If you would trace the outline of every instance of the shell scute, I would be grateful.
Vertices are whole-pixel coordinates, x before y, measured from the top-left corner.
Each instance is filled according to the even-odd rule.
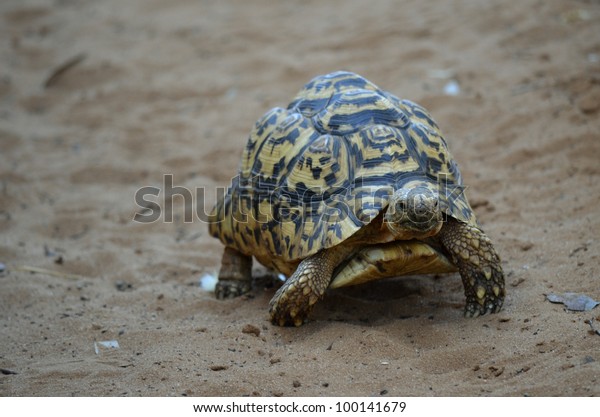
[[[327,106],[322,109],[312,118],[315,128],[322,133],[330,133],[336,135],[344,135],[353,133],[368,125],[379,124],[402,128],[408,124],[408,116],[399,108],[395,106],[383,95],[375,91],[358,89],[334,94]]]

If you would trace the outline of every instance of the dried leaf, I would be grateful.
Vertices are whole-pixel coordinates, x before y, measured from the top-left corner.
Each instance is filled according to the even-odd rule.
[[[70,58],[52,70],[50,75],[44,83],[44,88],[49,88],[56,84],[61,77],[69,70],[84,60],[88,55],[84,53],[80,53]]]
[[[597,306],[600,302],[597,301],[583,294],[580,294],[567,292],[562,294],[549,294],[545,297],[551,302],[554,303],[560,303],[564,304],[567,309],[573,311],[587,311],[591,310]]]

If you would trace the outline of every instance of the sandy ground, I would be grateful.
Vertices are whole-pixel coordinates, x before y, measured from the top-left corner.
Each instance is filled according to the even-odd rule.
[[[8,1],[0,2],[0,270],[0,395],[7,396],[511,396],[532,395],[587,396],[600,394],[600,338],[586,321],[600,318],[600,308],[575,314],[545,300],[545,293],[571,291],[600,299],[600,4],[596,1],[385,1],[219,2],[180,0]],[[164,199],[163,175],[172,173],[175,185],[205,191],[205,198],[195,201],[200,211],[212,208],[216,187],[225,187],[234,174],[251,125],[270,107],[285,105],[310,77],[340,69],[358,72],[385,89],[428,107],[444,131],[469,187],[467,192],[482,224],[495,243],[507,276],[507,299],[502,313],[471,320],[462,318],[463,294],[459,276],[411,277],[330,292],[314,312],[312,322],[300,328],[279,328],[268,323],[268,302],[276,288],[258,280],[250,296],[221,302],[198,286],[200,275],[218,270],[222,247],[199,218],[185,224],[181,198],[173,200],[174,222],[134,223],[136,189],[146,186],[158,187]],[[115,340],[121,348],[95,350],[95,342]],[[443,88],[455,80],[459,94],[447,95]]]

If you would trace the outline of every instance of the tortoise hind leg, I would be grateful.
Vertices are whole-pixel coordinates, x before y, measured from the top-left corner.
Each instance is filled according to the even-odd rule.
[[[232,248],[226,247],[223,254],[222,261],[217,284],[215,290],[215,294],[218,299],[233,298],[248,292],[250,289],[251,279],[252,257],[247,256]]]
[[[466,297],[465,317],[476,317],[483,314],[499,312],[503,304],[505,293],[505,287],[504,276],[500,260],[490,240],[480,228],[449,218],[442,228],[439,235],[443,246],[450,254],[453,261],[459,269],[463,283]]]

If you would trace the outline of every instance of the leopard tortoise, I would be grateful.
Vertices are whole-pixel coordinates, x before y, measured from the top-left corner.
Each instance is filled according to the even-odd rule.
[[[490,240],[481,229],[465,196],[460,172],[437,125],[423,107],[385,92],[361,76],[348,72],[336,72],[315,78],[307,83],[287,108],[274,108],[256,122],[245,147],[239,172],[223,197],[218,200],[209,218],[209,233],[221,240],[225,247],[215,293],[219,299],[238,296],[250,290],[252,256],[264,265],[289,277],[270,301],[270,317],[274,324],[299,326],[305,322],[314,304],[323,297],[327,289],[356,284],[375,279],[411,274],[460,272],[466,297],[465,317],[473,317],[501,310],[505,293],[504,276],[499,258]]]

